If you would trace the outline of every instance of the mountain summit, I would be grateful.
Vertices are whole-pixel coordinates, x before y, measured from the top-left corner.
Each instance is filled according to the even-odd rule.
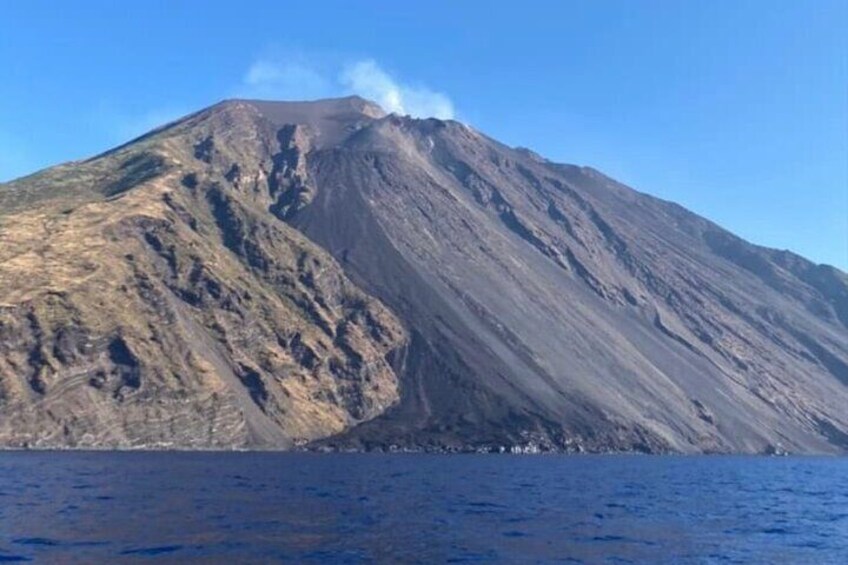
[[[90,160],[62,165],[0,186],[0,444],[14,447],[327,448],[493,449],[579,451],[828,453],[848,450],[848,274],[786,252],[757,247],[674,204],[641,194],[590,168],[552,163],[527,150],[508,147],[458,122],[388,115],[372,102],[354,97],[312,102],[225,101]]]

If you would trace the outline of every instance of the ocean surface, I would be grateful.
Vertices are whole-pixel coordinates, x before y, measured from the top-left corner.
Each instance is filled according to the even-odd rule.
[[[48,563],[271,563],[443,563],[456,562],[555,563],[848,563],[848,459],[814,458],[462,455],[404,455],[224,453],[0,452],[0,562],[29,561]]]

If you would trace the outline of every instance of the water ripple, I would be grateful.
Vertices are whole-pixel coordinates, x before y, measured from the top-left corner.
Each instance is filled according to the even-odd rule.
[[[0,549],[0,562],[22,561],[108,563],[136,558],[165,562],[231,563],[236,562],[364,563],[497,562],[746,563],[751,562],[848,563],[848,463],[847,459],[712,457],[551,457],[396,455],[328,455],[261,453],[0,453]]]

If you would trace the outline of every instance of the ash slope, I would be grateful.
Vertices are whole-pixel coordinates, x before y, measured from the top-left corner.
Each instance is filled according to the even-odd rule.
[[[754,246],[678,206],[636,192],[591,169],[555,164],[524,150],[510,149],[459,123],[388,116],[365,100],[350,98],[308,103],[226,101],[86,163],[67,165],[0,187],[0,401],[3,405],[0,437],[5,444],[58,445],[290,446],[297,443],[344,448],[400,447],[457,449],[506,445],[570,451],[725,452],[844,452],[848,446],[848,393],[848,276],[788,253]]]

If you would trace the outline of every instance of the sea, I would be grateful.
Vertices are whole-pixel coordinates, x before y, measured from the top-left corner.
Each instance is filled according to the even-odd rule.
[[[792,563],[848,564],[848,459],[811,457],[474,455],[155,452],[1,452],[0,457],[0,562],[75,563]]]

